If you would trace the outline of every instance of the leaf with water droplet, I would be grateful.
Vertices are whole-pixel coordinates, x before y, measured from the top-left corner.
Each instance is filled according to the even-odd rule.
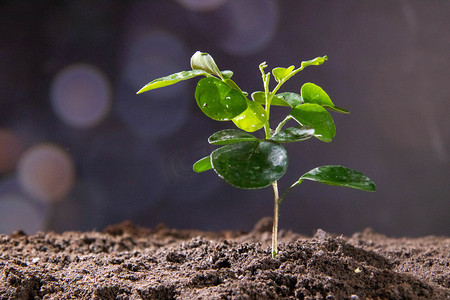
[[[205,71],[199,70],[192,70],[188,71],[183,71],[167,76],[156,79],[152,81],[147,84],[136,93],[138,94],[151,90],[167,86],[172,85],[181,81],[190,79],[194,77],[204,75],[204,76],[208,75]]]
[[[296,93],[290,92],[283,92],[285,93],[280,93],[275,96],[289,104],[289,106],[293,108],[303,103],[303,101],[300,95]]]
[[[232,119],[233,123],[239,128],[245,131],[249,132],[253,132],[258,130],[262,128],[267,121],[267,117],[266,112],[262,107],[262,106],[254,101],[247,100],[248,107],[244,112]]]
[[[209,144],[219,145],[223,145],[235,143],[245,141],[257,141],[258,139],[254,136],[253,135],[248,133],[241,130],[233,129],[226,129],[217,132],[210,136],[208,140]]]
[[[240,188],[249,189],[263,188],[268,186],[283,176],[287,170],[288,162],[287,150],[281,145],[275,142],[269,141],[247,141],[227,145],[212,152],[211,157],[212,166],[219,176],[232,185]]]
[[[222,121],[230,120],[242,113],[247,109],[247,100],[241,92],[231,87],[224,82],[213,77],[207,77],[209,78],[204,78],[199,81],[195,93],[195,98],[200,109],[209,117],[215,120]]]
[[[366,191],[374,192],[376,189],[374,182],[368,177],[362,173],[346,167],[335,165],[330,165],[326,166],[323,166],[313,169],[301,176],[299,180],[290,187],[296,186],[302,183],[303,180],[309,180],[318,182],[329,185],[340,186],[358,189]]]
[[[252,92],[251,96],[254,101],[262,105],[265,105],[265,93],[261,91],[257,91],[253,93]],[[271,105],[291,107],[291,105],[285,101],[280,97],[279,97],[276,95],[274,95],[272,99]]]
[[[280,143],[285,143],[296,142],[306,140],[314,136],[314,129],[310,127],[306,126],[300,126],[298,127],[292,127],[282,130],[276,134],[269,139]]]

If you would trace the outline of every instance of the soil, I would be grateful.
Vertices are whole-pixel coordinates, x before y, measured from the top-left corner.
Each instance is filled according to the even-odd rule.
[[[368,230],[346,237],[332,235],[320,229],[312,238],[287,231],[280,231],[280,251],[276,259],[271,258],[271,219],[263,218],[251,232],[226,232],[216,233],[171,229],[161,226],[154,229],[141,228],[128,222],[108,227],[102,232],[67,232],[60,234],[44,232],[29,236],[20,231],[7,235],[0,235],[0,299],[446,299],[450,298],[450,238],[432,236],[414,239],[404,238],[396,239]]]

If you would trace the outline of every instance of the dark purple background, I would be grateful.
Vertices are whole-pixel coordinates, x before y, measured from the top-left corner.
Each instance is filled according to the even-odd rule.
[[[232,123],[213,121],[201,114],[193,97],[196,79],[159,91],[135,95],[138,89],[153,79],[189,68],[189,58],[197,49],[212,54],[220,68],[234,70],[234,80],[247,92],[263,89],[257,65],[266,60],[270,68],[294,64],[326,54],[330,59],[323,66],[307,68],[284,86],[283,91],[297,91],[304,82],[313,82],[323,87],[337,105],[351,110],[351,115],[333,114],[337,129],[336,139],[330,144],[315,140],[289,145],[290,167],[279,185],[282,190],[311,168],[327,164],[340,164],[362,171],[376,182],[378,190],[372,193],[306,182],[289,194],[281,206],[280,227],[307,234],[318,228],[337,233],[350,234],[368,227],[392,236],[450,235],[450,190],[448,186],[450,159],[449,79],[450,75],[450,1],[324,1],[216,0],[217,5],[200,12],[187,4],[203,1],[104,1],[3,1],[0,7],[0,131],[9,138],[0,135],[0,163],[11,164],[1,169],[0,194],[0,234],[21,228],[30,233],[44,228],[57,231],[101,229],[107,225],[129,219],[138,224],[152,227],[162,222],[171,227],[210,230],[240,229],[249,230],[260,217],[272,215],[272,192],[270,188],[253,191],[234,189],[211,172],[197,174],[192,171],[192,163],[215,149],[207,144],[207,137],[218,130],[233,127]],[[96,124],[86,128],[74,127],[56,113],[51,99],[60,71],[79,64],[87,65],[103,73],[111,88],[109,113]],[[61,148],[73,160],[76,180],[69,193],[53,206],[30,195],[22,186],[17,166],[23,154],[33,146],[44,142]],[[273,116],[279,119],[286,110],[274,110]]]

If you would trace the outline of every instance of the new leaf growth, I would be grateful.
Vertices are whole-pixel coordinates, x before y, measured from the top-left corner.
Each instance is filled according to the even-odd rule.
[[[272,73],[264,71],[268,67],[265,61],[259,67],[263,82],[263,90],[253,92],[250,98],[231,78],[234,73],[228,70],[220,71],[211,55],[197,51],[191,58],[191,70],[183,71],[151,81],[136,93],[138,94],[154,89],[167,86],[199,76],[205,77],[198,81],[195,93],[196,103],[206,116],[218,121],[232,121],[238,129],[225,129],[211,135],[207,141],[211,144],[220,146],[208,156],[200,159],[193,166],[194,171],[199,173],[213,169],[223,180],[236,187],[246,189],[257,189],[272,186],[274,193],[274,211],[272,245],[272,255],[275,259],[277,251],[278,212],[280,203],[291,189],[299,185],[305,180],[314,181],[330,185],[341,186],[368,191],[375,191],[375,183],[365,175],[352,169],[337,165],[328,165],[315,168],[302,175],[280,197],[277,182],[286,172],[288,165],[288,153],[282,144],[303,141],[313,137],[325,142],[331,142],[336,134],[335,124],[329,111],[348,114],[348,111],[335,105],[325,91],[317,85],[309,82],[302,85],[298,92],[278,92],[285,82],[308,66],[319,66],[327,60],[327,56],[301,62],[298,68],[294,66],[273,68]],[[285,118],[274,128],[269,124],[271,105],[285,107],[289,110]],[[260,139],[251,133],[261,129],[264,129],[265,137]],[[277,83],[271,91],[269,85],[271,74]],[[296,123],[295,126],[284,128],[290,120]]]

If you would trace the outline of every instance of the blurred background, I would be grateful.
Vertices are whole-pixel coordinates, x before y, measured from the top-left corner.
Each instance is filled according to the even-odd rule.
[[[215,131],[233,127],[232,122],[216,122],[203,115],[196,105],[194,94],[197,78],[163,89],[138,95],[136,91],[153,79],[190,68],[189,59],[197,49],[210,53],[221,69],[233,69],[235,81],[247,92],[263,89],[258,64],[266,60],[270,69],[280,66],[299,65],[301,61],[328,54],[329,60],[321,66],[307,68],[284,86],[283,91],[297,91],[304,82],[314,82],[326,90],[335,104],[351,111],[351,115],[333,114],[338,131],[332,144],[313,140],[287,145],[291,165],[279,184],[282,191],[309,169],[326,164],[340,164],[364,172],[376,182],[378,191],[373,193],[306,182],[290,193],[281,206],[279,227],[310,235],[319,227],[330,232],[348,235],[368,227],[391,236],[450,235],[450,120],[449,116],[450,42],[450,1],[352,1],[194,0],[158,1],[67,0],[63,1],[1,1],[0,11],[0,234],[21,229],[31,234],[39,230],[101,230],[107,225],[129,220],[150,228],[162,223],[170,227],[206,230],[250,230],[261,217],[272,215],[273,197],[271,188],[259,190],[240,190],[229,186],[211,171],[200,174],[192,172],[192,164],[212,151],[206,140]],[[282,109],[272,112],[277,121],[288,111]]]

